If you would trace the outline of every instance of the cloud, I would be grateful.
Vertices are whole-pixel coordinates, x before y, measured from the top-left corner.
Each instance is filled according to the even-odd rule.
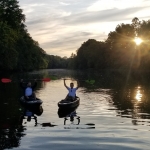
[[[133,19],[130,17],[128,17],[129,15],[137,12],[143,10],[141,9],[145,9],[145,6],[144,8],[142,7],[134,7],[136,8],[120,9],[122,10],[118,9],[112,9],[99,11],[93,12],[85,12],[76,14],[66,17],[63,18],[64,22],[64,24],[83,24],[88,23],[92,24],[90,23],[101,22],[108,22],[128,20]]]
[[[97,11],[111,9],[118,8],[116,9],[121,9],[132,8],[141,6],[141,5],[143,2],[143,0],[99,0],[97,1],[91,5],[91,6],[87,8],[87,10],[92,11]],[[147,6],[146,4],[145,6]]]
[[[132,20],[132,18],[128,16],[132,14],[136,14],[136,12],[140,11],[146,8],[144,7],[134,7],[136,8],[120,9],[112,9],[99,11],[93,12],[84,12],[71,14],[70,12],[62,12],[69,15],[60,16],[55,14],[51,15],[48,15],[44,17],[38,18],[32,20],[28,20],[27,23],[27,25],[31,25],[46,24],[54,24],[54,22],[57,22],[57,24],[66,25],[76,25],[88,23],[90,24],[98,22],[109,22],[125,20]]]
[[[24,1],[20,1],[21,6],[24,10],[26,17],[26,22],[27,28],[29,32],[34,39],[39,42],[41,47],[49,54],[56,54],[65,56],[70,56],[71,53],[76,51],[81,45],[85,41],[92,38],[98,40],[103,40],[107,38],[107,34],[111,31],[114,30],[117,25],[121,23],[131,23],[131,20],[135,17],[141,17],[138,19],[145,19],[149,18],[149,9],[150,5],[148,1],[144,0],[139,0],[129,3],[125,0],[65,0],[58,0],[60,1],[52,0],[28,0]]]
[[[89,39],[102,38],[106,37],[105,36],[104,34],[100,35],[94,35],[93,37],[93,33],[85,32],[72,32],[72,34],[66,35],[64,35],[60,37],[56,40],[54,40],[41,44],[42,47],[47,50],[47,53],[52,54],[50,53],[54,54],[54,53],[58,55],[67,56],[69,57],[71,54],[71,53],[75,53],[77,49],[81,46],[81,44]]]
[[[55,48],[56,45],[60,45],[63,46],[68,45],[72,45],[76,43],[73,43],[73,42],[81,40],[83,40],[83,38],[85,38],[86,41],[88,39],[84,37],[86,37],[90,37],[92,34],[93,33],[83,32],[76,32],[78,33],[74,32],[72,34],[68,35],[64,35],[60,38],[57,40],[52,41],[43,43],[42,45],[46,47],[44,48],[47,48],[47,45],[51,47]]]
[[[61,5],[71,5],[69,3],[59,2]]]

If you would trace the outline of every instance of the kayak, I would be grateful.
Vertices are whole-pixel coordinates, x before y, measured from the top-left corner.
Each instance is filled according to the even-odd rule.
[[[31,98],[28,100],[27,101],[23,95],[20,99],[20,103],[25,106],[39,106],[44,102],[38,98],[34,99],[31,99]]]
[[[80,98],[78,97],[76,97],[75,100],[72,101],[68,100],[62,100],[59,102],[58,103],[58,107],[62,109],[64,108],[67,109],[74,108],[78,106],[79,106],[80,102]]]

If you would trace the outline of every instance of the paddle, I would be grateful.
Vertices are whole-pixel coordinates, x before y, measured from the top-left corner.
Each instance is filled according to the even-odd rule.
[[[3,83],[8,83],[12,82],[12,80],[7,78],[2,78],[1,81]],[[42,79],[36,79],[38,82],[39,81],[49,82],[50,80],[50,78],[44,78]],[[31,80],[35,80],[35,79],[30,79]]]
[[[86,83],[93,84],[95,83],[95,80],[85,80]]]
[[[91,80],[89,79],[87,80],[77,80],[79,81],[83,81],[89,84],[94,84],[95,82],[95,80]],[[65,79],[65,80],[69,80],[76,81],[76,80],[69,79]],[[63,80],[64,80],[64,79],[63,78]]]

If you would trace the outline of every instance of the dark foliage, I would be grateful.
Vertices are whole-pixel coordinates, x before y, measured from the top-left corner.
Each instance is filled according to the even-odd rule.
[[[100,42],[93,39],[90,39],[82,44],[80,48],[77,50],[77,54],[72,57],[69,68],[70,67],[72,68],[87,69],[91,68],[96,69],[109,69],[130,70],[148,70],[150,66],[150,45],[149,41],[150,37],[150,20],[146,21],[139,21],[139,19],[138,18],[134,18],[131,24],[123,24],[117,25],[115,31],[111,32],[108,34],[108,38],[104,41],[100,41]],[[135,37],[139,37],[144,40],[143,41],[140,45],[136,45],[134,41]]]

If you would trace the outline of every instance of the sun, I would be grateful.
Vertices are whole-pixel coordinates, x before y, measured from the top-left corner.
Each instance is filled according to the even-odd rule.
[[[136,44],[137,45],[139,45],[144,41],[140,38],[135,38],[134,41]]]

